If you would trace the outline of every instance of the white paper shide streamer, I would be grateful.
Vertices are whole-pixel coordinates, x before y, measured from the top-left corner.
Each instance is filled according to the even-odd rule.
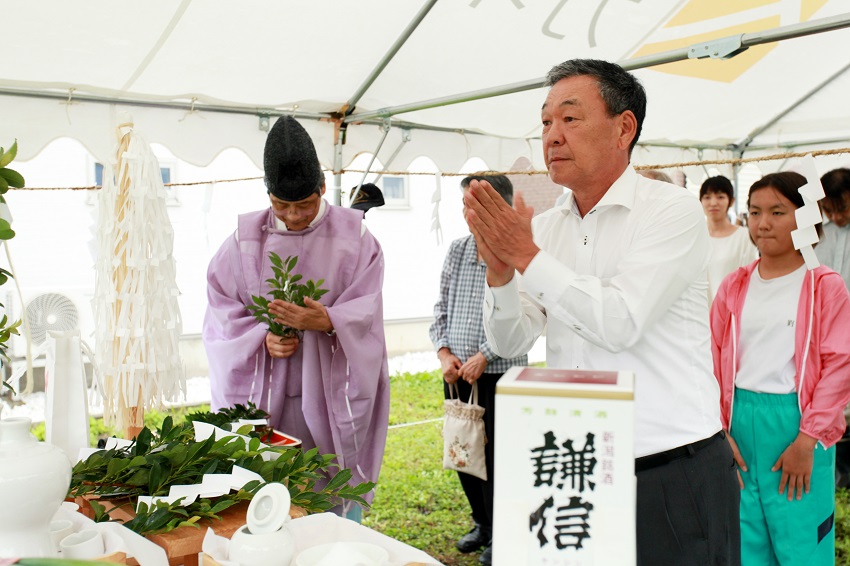
[[[173,231],[166,209],[166,194],[161,177],[160,167],[148,144],[133,130],[133,124],[128,121],[118,127],[119,144],[112,163],[104,164],[103,186],[99,196],[97,280],[95,293],[96,357],[103,378],[104,416],[107,423],[125,430],[142,427],[145,408],[160,408],[164,400],[171,399],[185,389],[184,372],[178,348],[182,325],[177,299],[176,267],[173,255]]]
[[[815,226],[823,220],[817,202],[825,196],[813,157],[810,153],[802,159],[800,172],[806,177],[807,183],[798,189],[805,205],[795,210],[797,229],[791,232],[792,241],[795,249],[799,250],[804,259],[807,269],[811,270],[817,268],[820,264],[814,251],[813,247],[819,240]]]

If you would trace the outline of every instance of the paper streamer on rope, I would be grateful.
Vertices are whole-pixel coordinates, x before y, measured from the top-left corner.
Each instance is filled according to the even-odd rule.
[[[96,357],[103,380],[104,416],[106,422],[123,429],[141,426],[145,408],[161,408],[164,400],[172,399],[185,390],[184,371],[178,347],[182,324],[177,298],[176,267],[173,255],[174,234],[166,207],[166,194],[161,177],[160,166],[147,143],[134,130],[129,119],[119,126],[119,144],[112,162],[104,164],[103,186],[99,196],[98,219],[98,252],[95,295]]]
[[[825,196],[813,156],[809,154],[801,159],[799,171],[806,177],[807,183],[798,189],[799,194],[803,197],[804,206],[796,209],[795,214],[797,229],[791,232],[791,236],[795,249],[800,251],[809,270],[814,269],[820,266],[813,247],[819,240],[815,226],[823,221],[817,202]]]
[[[442,177],[441,172],[437,172],[435,176],[435,183],[436,187],[431,200],[433,204],[431,231],[436,232],[437,245],[441,245],[442,241],[442,232],[439,215],[439,208],[441,200],[441,179]]]

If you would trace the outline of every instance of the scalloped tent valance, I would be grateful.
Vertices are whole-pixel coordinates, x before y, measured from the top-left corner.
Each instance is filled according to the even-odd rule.
[[[507,169],[521,156],[542,168],[539,140],[539,108],[544,96],[540,80],[552,64],[572,56],[611,59],[634,69],[649,91],[649,109],[641,141],[655,150],[635,154],[657,163],[660,148],[702,147],[734,155],[831,142],[846,143],[850,129],[850,74],[846,58],[834,55],[840,46],[850,45],[850,20],[846,0],[752,0],[732,3],[707,0],[612,1],[595,3],[533,2],[494,0],[403,2],[388,0],[337,0],[229,2],[156,0],[117,3],[107,0],[38,0],[4,5],[4,50],[0,84],[0,114],[5,132],[19,136],[20,160],[30,159],[51,140],[65,135],[79,140],[100,160],[112,151],[118,113],[128,110],[147,139],[164,145],[184,161],[203,166],[228,147],[239,147],[260,167],[265,136],[261,117],[292,113],[300,118],[314,139],[324,166],[338,171],[359,153],[380,151],[378,156],[398,170],[420,155],[430,156],[442,171],[455,171],[470,157],[480,157],[494,169]],[[717,58],[688,59],[688,53]],[[385,117],[390,128],[382,145]]]

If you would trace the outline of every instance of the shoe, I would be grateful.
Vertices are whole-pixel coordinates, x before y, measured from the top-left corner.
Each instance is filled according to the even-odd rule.
[[[490,544],[491,536],[490,530],[480,525],[477,525],[468,533],[461,538],[456,544],[457,549],[462,553],[470,553],[475,551]]]
[[[490,566],[492,563],[492,545],[488,545],[479,557],[479,562],[486,566]]]

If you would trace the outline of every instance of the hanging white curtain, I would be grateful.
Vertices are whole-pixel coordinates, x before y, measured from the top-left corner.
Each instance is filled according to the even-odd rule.
[[[104,417],[107,424],[128,431],[142,427],[145,408],[160,408],[164,400],[172,399],[185,388],[183,365],[179,354],[178,343],[182,328],[177,298],[176,267],[173,255],[173,231],[166,209],[166,192],[162,182],[160,167],[148,144],[134,130],[130,121],[118,126],[119,145],[112,163],[104,164],[103,185],[99,198],[97,235],[99,247],[95,295],[96,357],[103,378]]]

